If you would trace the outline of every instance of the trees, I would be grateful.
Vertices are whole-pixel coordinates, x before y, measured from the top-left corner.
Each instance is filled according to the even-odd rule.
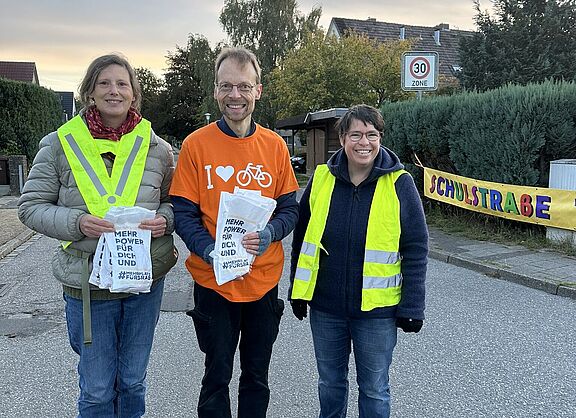
[[[508,83],[526,84],[532,82],[539,82],[547,79],[558,80],[574,80],[576,73],[576,0],[494,0],[495,16],[491,16],[487,11],[481,11],[479,0],[474,0],[476,14],[475,19],[479,32],[472,37],[463,39],[460,46],[460,53],[462,65],[461,81],[465,88],[483,90],[495,88]]]
[[[261,65],[264,90],[260,104],[256,108],[254,114],[255,119],[265,126],[273,127],[275,123],[277,110],[268,89],[270,80],[269,75],[273,69],[277,67],[287,53],[300,45],[307,34],[316,31],[321,14],[321,7],[316,7],[307,15],[302,14],[297,8],[296,0],[226,0],[220,16],[220,21],[233,46],[243,46],[253,51],[259,59]]]
[[[53,91],[34,84],[0,78],[0,128],[0,154],[25,154],[30,162],[37,153],[40,139],[47,134],[56,130],[63,123],[63,110],[59,98]]]
[[[175,51],[167,55],[168,67],[164,75],[165,81],[165,88],[158,97],[159,110],[164,116],[164,121],[160,123],[161,133],[175,137],[180,140],[205,123],[204,112],[215,113],[217,108],[212,98],[214,73],[212,68],[216,52],[211,49],[207,40],[204,36],[190,34],[186,48],[177,46]]]
[[[279,111],[278,117],[287,117],[318,110],[336,107],[346,107],[358,103],[365,103],[379,107],[386,101],[395,101],[408,95],[400,89],[400,58],[403,51],[410,49],[410,41],[395,41],[382,43],[359,34],[351,33],[342,38],[328,37],[326,40],[322,31],[318,31],[308,37],[301,48],[290,52],[280,66],[272,72],[272,80],[273,100]]]
[[[165,88],[163,79],[158,77],[148,69],[143,67],[135,68],[136,76],[139,82],[142,92],[141,114],[152,123],[155,131],[160,134],[163,134],[163,130],[166,120],[166,115],[161,104],[162,94]]]
[[[219,19],[225,31],[228,35],[233,45],[237,46],[241,45],[252,50],[258,57],[264,74],[268,74],[289,51],[299,46],[306,33],[316,29],[321,15],[321,7],[314,7],[308,16],[304,15],[297,9],[297,4],[295,0],[226,0]]]

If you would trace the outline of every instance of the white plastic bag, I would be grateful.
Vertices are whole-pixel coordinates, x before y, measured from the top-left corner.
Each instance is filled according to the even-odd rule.
[[[94,257],[93,267],[90,277],[89,282],[103,289],[108,289],[112,292],[144,293],[149,292],[152,282],[152,266],[150,254],[151,231],[138,228],[139,224],[146,219],[151,219],[155,218],[155,212],[141,207],[112,207],[104,218],[114,224],[116,232],[102,234],[98,242],[97,250]]]
[[[233,194],[228,192],[221,192],[216,230],[215,249],[211,254],[214,260],[213,267],[217,284],[221,285],[228,282],[249,272],[255,257],[247,252],[241,243],[243,236],[248,233],[262,230],[266,225],[276,206],[276,200],[261,196],[259,191],[247,190],[236,188]]]

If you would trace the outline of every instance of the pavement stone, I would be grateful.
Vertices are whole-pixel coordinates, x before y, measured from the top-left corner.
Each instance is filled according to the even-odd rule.
[[[430,257],[455,265],[477,271],[492,277],[510,281],[556,295],[576,299],[576,258],[547,249],[533,250],[515,245],[508,245],[484,241],[479,241],[447,233],[435,228],[430,228]],[[0,221],[2,225],[0,232],[0,260],[32,237],[35,233],[22,224],[19,220],[17,214],[17,196],[1,196],[0,201]]]

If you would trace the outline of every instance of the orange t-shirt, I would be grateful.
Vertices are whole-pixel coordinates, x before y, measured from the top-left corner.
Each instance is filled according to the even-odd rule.
[[[290,163],[288,149],[282,138],[274,132],[259,125],[251,136],[243,138],[234,138],[223,133],[215,122],[193,132],[185,139],[180,153],[171,187],[170,194],[183,197],[199,205],[203,224],[214,238],[221,191],[233,193],[235,186],[245,189],[260,190],[263,196],[274,198],[297,190],[299,186]],[[277,284],[281,276],[284,259],[284,254],[281,242],[276,241],[261,255],[256,257],[251,270],[243,279],[229,282],[219,286],[216,281],[212,267],[195,254],[190,254],[186,261],[186,266],[195,281],[202,286],[213,289],[227,299],[234,302],[245,302],[257,300]]]

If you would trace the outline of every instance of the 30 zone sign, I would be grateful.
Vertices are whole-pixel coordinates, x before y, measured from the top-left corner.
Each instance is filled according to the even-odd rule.
[[[426,90],[437,90],[437,84],[438,54],[435,52],[412,51],[403,53],[402,58],[402,68],[401,73],[402,89],[406,91],[417,90],[425,91]]]

